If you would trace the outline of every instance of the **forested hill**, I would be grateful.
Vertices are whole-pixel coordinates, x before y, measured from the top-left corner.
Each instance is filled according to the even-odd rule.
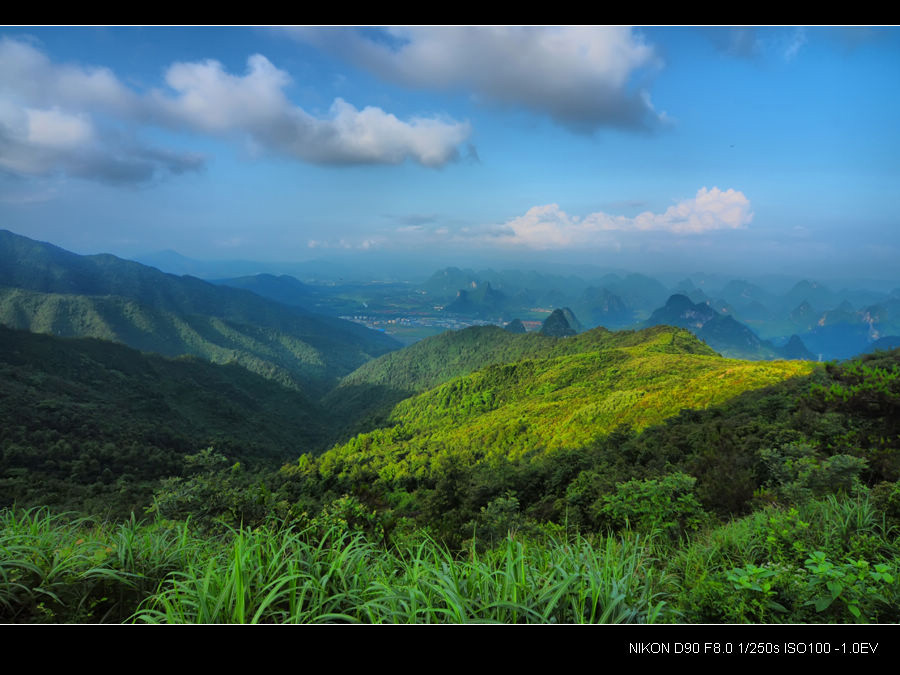
[[[512,333],[497,326],[477,326],[457,331],[448,331],[368,362],[346,377],[337,388],[324,399],[325,405],[349,421],[372,417],[372,422],[384,415],[399,401],[453,379],[493,364],[511,363],[523,359],[548,358],[642,343],[656,335],[666,334],[668,342],[656,347],[676,353],[716,354],[713,350],[698,340],[688,331],[659,326],[635,332],[631,331],[611,332],[601,327],[568,338],[557,338],[536,333],[520,334]]]
[[[451,461],[466,465],[541,456],[559,450],[587,447],[621,426],[638,430],[660,422],[684,409],[699,408],[720,404],[748,390],[760,388],[812,372],[815,366],[807,362],[747,362],[721,358],[683,329],[660,327],[638,332],[609,333],[603,330],[541,344],[544,354],[535,358],[522,358],[526,336],[499,337],[499,333],[487,333],[500,345],[519,345],[519,360],[492,365],[449,381],[396,405],[384,427],[357,437],[323,455],[320,466],[326,475],[351,477],[354,483],[397,485],[435,475],[436,468]],[[497,359],[503,350],[495,345]]]
[[[277,463],[320,448],[326,435],[327,413],[301,393],[288,389],[235,365],[218,366],[192,357],[173,359],[141,353],[121,345],[94,339],[67,339],[0,328],[0,506],[37,503],[84,509],[93,500],[126,512],[143,504],[160,478],[185,474],[184,457],[212,444],[232,462]]]
[[[192,277],[179,277],[110,255],[80,256],[51,245],[0,230],[0,323],[9,327],[66,336],[93,337],[122,342],[141,349],[172,356],[188,353],[221,363],[236,361],[253,371],[320,396],[344,376],[368,360],[401,346],[394,339],[351,322],[315,314],[259,297],[248,291],[211,284]]]

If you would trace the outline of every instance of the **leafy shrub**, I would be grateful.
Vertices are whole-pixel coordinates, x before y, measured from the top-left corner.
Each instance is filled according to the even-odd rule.
[[[148,512],[170,520],[192,519],[196,527],[221,533],[232,527],[257,526],[276,512],[285,518],[294,515],[289,505],[278,501],[260,479],[244,470],[239,462],[229,467],[227,459],[211,447],[184,458],[187,466],[196,472],[192,477],[171,477],[163,481]]]
[[[877,508],[882,511],[888,520],[895,524],[900,525],[900,481],[889,482],[883,481],[875,486],[870,492],[871,499]]]
[[[683,473],[674,473],[660,479],[634,480],[618,484],[615,493],[601,497],[595,505],[600,518],[610,527],[617,529],[629,527],[642,532],[662,531],[674,539],[687,530],[697,530],[704,520],[705,513],[692,491],[697,479]]]
[[[808,572],[807,591],[812,596],[805,604],[814,606],[817,612],[835,621],[844,621],[848,612],[858,624],[881,620],[896,621],[898,616],[898,600],[900,596],[895,567],[885,563],[871,564],[864,560],[847,560],[835,565],[822,551],[814,551],[804,563]]]
[[[764,531],[764,548],[767,560],[793,563],[807,553],[807,537],[811,522],[803,520],[797,508],[791,508],[785,511],[777,509],[770,509]]]
[[[486,550],[494,547],[507,538],[514,539],[520,533],[526,536],[534,535],[538,530],[535,524],[527,519],[520,511],[519,501],[513,491],[508,491],[503,495],[499,496],[489,502],[486,506],[481,508],[479,516],[468,524],[469,530],[474,533],[472,542],[465,542],[474,544],[481,550]]]
[[[860,476],[866,471],[868,464],[865,459],[847,454],[835,454],[827,457],[815,447],[807,443],[794,443],[775,448],[767,448],[760,450],[759,455],[768,468],[770,478],[769,485],[775,496],[789,503],[801,503],[822,495],[842,493],[851,494],[859,491],[861,487]]]
[[[782,570],[768,566],[759,567],[749,562],[744,568],[735,568],[726,573],[726,578],[737,592],[737,600],[726,603],[726,615],[728,619],[744,622],[749,620],[758,621],[767,621],[773,611],[783,614],[788,612],[787,608],[776,600],[777,595],[776,586],[777,578]]]

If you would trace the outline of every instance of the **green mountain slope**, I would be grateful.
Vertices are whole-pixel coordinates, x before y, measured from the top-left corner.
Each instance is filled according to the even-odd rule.
[[[303,389],[319,397],[341,377],[373,357],[395,349],[400,344],[389,337],[350,322],[313,314],[268,300],[247,291],[212,284],[190,277],[178,277],[109,255],[82,256],[0,230],[0,323],[15,328],[64,335],[95,337],[123,342],[133,347],[168,355],[191,354],[222,363],[235,361],[260,374]]]
[[[335,374],[364,359],[362,355],[352,359],[351,354],[339,354],[347,360],[335,362],[336,353],[332,353],[330,364],[319,350],[303,339],[278,331],[201,315],[182,315],[141,305],[135,301],[123,297],[50,294],[10,288],[0,288],[0,324],[11,328],[66,337],[90,337],[122,343],[143,351],[158,353],[167,356],[194,355],[216,363],[235,363],[286,386],[318,395]]]
[[[687,331],[655,327],[637,333],[625,331],[615,333],[599,328],[563,339],[537,333],[515,334],[496,326],[477,326],[457,331],[449,331],[426,339],[368,362],[346,377],[339,386],[325,397],[323,403],[339,417],[351,423],[369,417],[369,426],[377,425],[399,401],[453,379],[492,364],[509,363],[523,359],[547,358],[634,344],[662,332],[666,333],[671,341],[669,348],[681,353],[698,353],[714,355],[714,351],[700,342]]]
[[[477,326],[458,331],[447,331],[368,362],[344,378],[340,384],[323,399],[323,404],[348,423],[348,435],[359,430],[355,424],[369,417],[362,428],[376,426],[399,401],[451,379],[493,363],[509,362],[543,353],[552,345],[554,339],[534,334],[516,334],[508,332],[497,326]]]
[[[633,333],[609,333],[601,330],[555,341],[557,346],[580,342],[580,350],[492,366],[455,379],[396,405],[387,421],[389,426],[357,437],[323,455],[320,466],[323,475],[352,480],[400,485],[432,476],[434,467],[448,460],[467,464],[532,456],[589,445],[622,425],[641,430],[687,408],[702,408],[719,404],[745,391],[770,385],[791,377],[811,373],[813,364],[798,362],[743,362],[712,355],[709,349],[684,330],[661,327]]]
[[[326,435],[327,413],[302,394],[235,366],[219,366],[186,356],[176,360],[141,353],[121,345],[94,339],[64,339],[0,328],[0,500],[3,505],[33,503],[73,505],[103,494],[108,501],[133,508],[150,480],[184,473],[183,456],[212,445],[232,460],[276,463],[320,447]]]

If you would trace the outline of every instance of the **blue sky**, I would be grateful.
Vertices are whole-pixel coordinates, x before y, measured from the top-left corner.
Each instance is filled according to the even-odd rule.
[[[12,28],[0,30],[0,227],[83,253],[106,251],[128,256],[169,248],[202,259],[296,260],[354,254],[361,260],[390,256],[464,265],[470,260],[502,266],[557,261],[656,271],[817,274],[898,277],[900,162],[900,32],[895,28],[528,28]]]

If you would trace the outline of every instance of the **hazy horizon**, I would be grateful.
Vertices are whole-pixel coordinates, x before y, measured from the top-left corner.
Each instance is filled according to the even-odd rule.
[[[839,290],[841,285],[880,288],[885,291],[892,290],[900,285],[900,273],[881,277],[877,275],[840,275],[822,269],[805,274],[799,271],[770,271],[747,269],[740,271],[732,269],[706,269],[674,265],[668,268],[623,267],[549,260],[523,260],[453,257],[428,259],[372,254],[364,261],[359,254],[347,253],[342,257],[338,254],[325,255],[304,260],[252,260],[233,258],[206,259],[183,256],[186,260],[214,265],[248,264],[257,265],[261,271],[253,273],[287,274],[293,276],[289,268],[313,263],[345,265],[353,280],[396,278],[405,281],[423,281],[439,270],[453,267],[478,273],[490,270],[497,272],[514,271],[580,276],[584,278],[606,274],[640,274],[656,278],[666,283],[674,285],[686,278],[710,277],[723,283],[733,280],[743,280],[775,286],[793,286],[797,281],[806,280],[836,285],[832,290]],[[171,250],[157,251],[126,258],[152,265],[155,254],[180,253]]]
[[[80,255],[111,254],[177,275],[186,274],[213,281],[221,279],[259,274],[287,275],[306,280],[344,280],[350,283],[391,280],[415,283],[422,283],[440,270],[454,268],[480,273],[491,271],[500,273],[514,271],[579,277],[586,281],[610,274],[621,276],[639,274],[654,278],[672,287],[686,279],[707,279],[714,286],[732,281],[748,281],[776,293],[785,292],[799,282],[805,280],[827,284],[834,291],[844,288],[866,288],[887,293],[900,288],[900,269],[893,275],[879,276],[875,274],[844,275],[822,268],[810,270],[806,275],[802,270],[769,271],[759,268],[705,268],[674,262],[668,267],[643,267],[639,261],[632,267],[570,262],[555,259],[477,257],[453,254],[431,258],[400,253],[372,251],[346,251],[328,252],[301,260],[277,259],[266,260],[224,256],[216,258],[186,256],[173,249],[154,250],[131,255],[102,248],[68,249],[53,241],[40,240]]]

